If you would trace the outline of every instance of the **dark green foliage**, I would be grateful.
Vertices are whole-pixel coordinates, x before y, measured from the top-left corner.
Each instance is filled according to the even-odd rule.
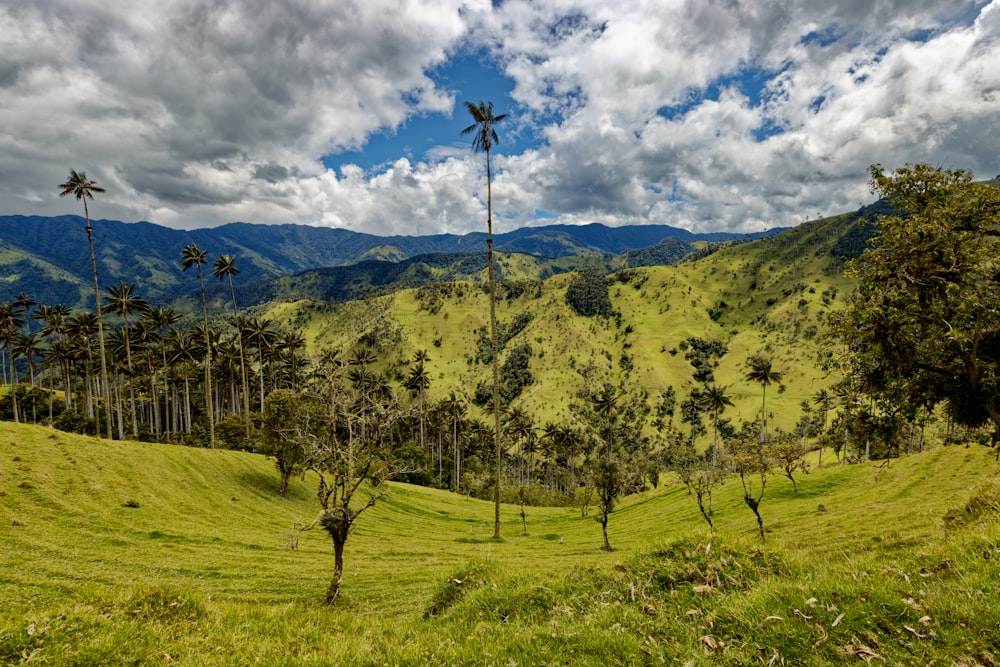
[[[78,412],[70,410],[65,410],[54,419],[53,426],[61,431],[89,435],[94,435],[96,432],[96,420]]]
[[[280,389],[271,393],[266,399],[263,414],[263,444],[261,453],[273,458],[280,475],[278,493],[285,493],[291,476],[303,472],[307,454],[302,433],[321,431],[324,420],[324,409],[317,397],[307,394],[301,394],[285,389]]]
[[[689,242],[673,237],[669,237],[652,246],[635,250],[628,250],[623,253],[627,266],[632,267],[671,265],[678,263],[681,259],[693,251],[693,245]]]
[[[508,342],[524,330],[534,317],[529,311],[521,311],[508,323],[501,322],[497,324],[497,343],[498,351],[503,352]],[[477,361],[484,364],[489,364],[492,358],[489,333],[485,326],[479,330],[479,337],[477,341]]]
[[[871,205],[862,207],[855,213],[847,216],[852,223],[840,237],[830,250],[832,256],[842,260],[854,259],[860,256],[868,246],[868,242],[877,232],[877,227],[871,224],[882,216],[892,216],[899,215],[899,211],[884,199],[880,200]]]
[[[603,273],[594,267],[588,266],[580,269],[576,274],[566,290],[566,302],[580,315],[609,317],[613,314],[613,310],[608,289],[607,279]]]
[[[695,369],[693,377],[695,382],[704,383],[714,382],[714,375],[713,370],[718,364],[717,360],[726,354],[727,350],[725,343],[718,341],[712,341],[691,337],[681,342],[681,348],[686,350],[685,357]]]
[[[859,278],[858,288],[843,312],[834,315],[835,330],[852,354],[845,375],[856,380],[858,391],[869,395],[868,426],[892,449],[900,421],[944,403],[950,416],[963,426],[978,427],[992,421],[994,444],[1000,440],[1000,322],[995,314],[1000,310],[1000,278],[996,269],[1000,258],[997,239],[1000,216],[1000,191],[990,185],[973,183],[968,172],[943,170],[918,163],[887,173],[877,164],[870,169],[872,187],[906,215],[881,217],[875,224],[880,232],[871,247],[849,265],[849,275]]]
[[[534,378],[529,369],[529,363],[533,352],[530,344],[526,343],[514,347],[509,351],[500,369],[500,397],[503,404],[508,405],[520,395],[524,388],[534,383]],[[473,401],[478,405],[487,405],[492,397],[492,384],[488,381],[478,383]]]
[[[500,389],[501,399],[505,404],[509,404],[520,395],[524,387],[531,385],[534,379],[529,369],[529,363],[533,352],[530,344],[526,343],[515,347],[510,350],[500,370],[501,385]]]

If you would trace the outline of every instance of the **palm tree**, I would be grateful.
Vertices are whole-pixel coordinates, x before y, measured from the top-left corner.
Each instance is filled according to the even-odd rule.
[[[270,358],[278,342],[279,333],[267,319],[251,318],[245,322],[243,329],[249,340],[258,351],[258,362],[260,411],[264,412],[265,386],[265,359]]]
[[[294,391],[298,391],[298,360],[297,351],[305,347],[306,341],[301,332],[297,331],[283,331],[279,337],[278,345],[281,351],[287,352],[290,372],[290,388]]]
[[[494,443],[496,461],[495,478],[495,523],[494,538],[500,538],[500,510],[502,463],[500,436],[499,372],[496,315],[496,302],[493,253],[492,222],[491,167],[490,152],[494,144],[500,142],[494,126],[506,119],[506,114],[494,115],[492,102],[481,102],[477,105],[468,101],[464,104],[475,122],[461,131],[462,135],[473,133],[473,150],[486,152],[487,180],[487,223],[488,277],[490,293],[490,317],[493,387]]]
[[[12,343],[12,349],[17,355],[25,358],[29,372],[29,389],[33,390],[35,386],[35,373],[36,359],[41,356],[43,350],[38,335],[29,332],[15,334]],[[37,423],[36,402],[33,391],[30,393],[32,408],[32,423]],[[25,406],[25,413],[27,413],[27,407]]]
[[[827,420],[831,402],[833,397],[827,389],[820,389],[813,397],[813,403],[818,407],[821,418],[821,428],[820,433],[825,434],[827,424]],[[823,441],[820,441],[818,468],[822,466]]]
[[[17,379],[15,359],[15,340],[19,330],[23,323],[21,316],[21,310],[16,304],[9,302],[3,302],[0,306],[0,338],[7,353],[10,364],[10,380],[13,414],[15,423],[19,423],[19,417],[17,401]]]
[[[163,372],[164,422],[169,423],[168,419],[170,402],[169,385],[169,367],[167,357],[167,338],[164,332],[182,319],[171,307],[157,306],[148,310],[144,316],[150,326],[158,332],[158,336]],[[153,392],[154,430],[158,437],[165,429],[169,434],[170,428],[161,429],[159,423],[159,407],[154,386]],[[155,384],[151,378],[151,385]]]
[[[453,489],[456,493],[459,489],[461,473],[461,454],[459,446],[459,433],[460,425],[465,423],[466,404],[462,397],[451,391],[445,401],[445,408],[452,421],[453,450],[454,458],[454,470]]]
[[[618,415],[618,402],[622,395],[613,385],[606,383],[599,390],[590,396],[591,407],[598,420],[604,428],[604,432],[600,434],[604,441],[606,448],[608,461],[613,460],[615,423]]]
[[[764,443],[765,439],[766,417],[766,387],[773,382],[780,382],[783,376],[782,372],[775,371],[772,366],[772,360],[767,356],[759,352],[748,358],[749,368],[744,377],[749,381],[762,384],[762,401],[761,422],[760,443]]]
[[[425,431],[426,409],[425,402],[426,392],[430,385],[430,376],[425,367],[424,361],[429,360],[425,350],[417,355],[418,360],[415,366],[411,367],[403,383],[404,387],[417,396],[419,404],[418,410],[419,422],[419,443],[422,450],[425,446]]]
[[[73,359],[82,361],[84,368],[84,382],[85,412],[87,417],[95,420],[96,436],[100,437],[100,421],[98,398],[98,388],[95,384],[93,376],[94,356],[92,333],[97,330],[97,315],[89,312],[80,312],[70,317],[67,323],[67,333],[71,338]]]
[[[237,342],[238,346],[242,380],[244,420],[246,437],[249,441],[250,435],[250,409],[249,405],[250,393],[248,382],[247,369],[243,343],[243,338],[237,321]],[[239,269],[235,265],[235,257],[223,254],[215,261],[213,275],[221,280],[226,277],[229,283],[234,314],[238,319],[238,312],[233,281],[233,276],[239,273]]]
[[[96,260],[92,235],[92,228],[89,218],[89,211],[88,200],[94,199],[93,194],[107,192],[104,188],[97,186],[96,182],[88,179],[85,172],[77,172],[71,168],[69,180],[57,187],[63,188],[60,197],[73,194],[77,200],[82,200],[85,208],[86,229],[91,259],[94,284],[95,304],[101,366],[101,390],[104,397],[106,429],[107,437],[111,439],[111,411],[110,388],[108,378],[103,325],[101,314],[100,292]]]
[[[21,314],[26,318],[24,322],[28,333],[30,333],[30,319],[34,319],[31,309],[37,302],[33,299],[22,292],[15,296],[14,302],[21,310]]]
[[[135,314],[141,314],[147,311],[149,306],[145,300],[134,293],[135,285],[129,285],[123,282],[107,289],[108,294],[105,298],[106,303],[102,308],[102,313],[112,313],[122,317],[124,321],[124,334],[123,338],[128,374],[130,378],[129,389],[130,408],[132,416],[132,423],[133,437],[138,440],[138,424],[134,391],[131,379],[133,372],[131,346],[130,347],[131,331],[129,316]],[[119,433],[119,437],[123,439],[123,434]]]
[[[196,273],[200,284],[205,340],[205,352],[204,367],[205,387],[206,409],[209,427],[210,447],[215,448],[215,433],[212,394],[211,371],[211,358],[212,346],[209,337],[209,329],[207,315],[207,305],[201,266],[206,263],[207,251],[201,251],[196,244],[192,243],[183,248],[181,258],[182,270],[187,271],[192,266],[196,268]]]
[[[67,318],[70,312],[68,308],[60,303],[50,306],[43,304],[37,308],[31,318],[45,322],[38,333],[49,342],[44,359],[49,362],[49,420],[51,424],[53,417],[53,410],[55,378],[55,369],[57,365],[63,372],[64,381],[68,384],[68,372],[65,365],[65,358],[62,353],[66,350],[66,346],[60,344],[64,339],[57,337],[66,333]],[[65,407],[69,408],[70,391],[67,385],[64,398]]]
[[[702,407],[710,412],[712,416],[713,432],[713,441],[712,464],[713,468],[718,467],[718,423],[721,415],[725,408],[734,406],[727,392],[728,386],[720,387],[714,384],[706,386],[704,391],[701,395],[700,399]]]

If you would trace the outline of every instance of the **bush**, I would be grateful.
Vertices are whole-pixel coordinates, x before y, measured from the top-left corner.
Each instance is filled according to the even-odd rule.
[[[96,435],[96,420],[74,410],[66,410],[53,420],[53,426],[57,429],[66,432],[88,435]]]

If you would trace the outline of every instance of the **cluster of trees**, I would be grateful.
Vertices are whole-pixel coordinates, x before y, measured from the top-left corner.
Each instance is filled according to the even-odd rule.
[[[268,392],[299,384],[305,359],[304,341],[300,333],[284,330],[265,318],[236,316],[228,323],[219,320],[184,323],[172,307],[148,305],[132,285],[118,284],[103,290],[101,320],[111,325],[105,331],[107,380],[102,378],[96,313],[74,312],[61,305],[37,305],[27,294],[0,305],[0,354],[3,358],[3,383],[11,387],[0,400],[0,418],[21,422],[48,423],[62,429],[106,437],[183,442],[210,446],[215,423],[223,425],[221,445],[232,448],[250,448],[250,416],[259,411]],[[228,258],[222,257],[218,264],[233,267]],[[110,428],[104,418],[105,407],[111,415]]]
[[[991,442],[996,447],[1000,438],[1000,202],[1000,190],[989,184],[973,182],[971,174],[962,170],[950,171],[918,163],[887,173],[877,164],[870,169],[872,191],[881,195],[899,214],[879,216],[869,248],[848,264],[848,274],[857,279],[859,286],[843,311],[834,315],[832,326],[846,353],[838,357],[842,380],[834,389],[842,407],[836,420],[846,442],[869,456],[891,456],[913,447],[916,436],[941,408],[949,423],[973,429],[992,426]]]
[[[0,416],[16,421],[47,422],[61,428],[108,437],[183,441],[216,446],[216,423],[232,418],[226,426],[227,446],[251,446],[251,403],[262,407],[266,393],[285,386],[295,388],[305,342],[300,334],[282,330],[266,320],[240,316],[236,303],[233,276],[239,273],[234,257],[222,254],[212,266],[215,278],[228,281],[234,315],[230,322],[208,321],[202,268],[207,262],[207,253],[192,243],[181,250],[180,264],[184,270],[194,268],[202,290],[202,322],[183,325],[180,316],[170,307],[149,305],[137,292],[135,286],[122,283],[100,290],[87,202],[103,190],[83,172],[72,171],[66,183],[60,185],[62,195],[72,194],[84,203],[95,287],[95,309],[91,312],[73,312],[60,304],[38,304],[27,294],[19,294],[13,301],[0,304],[0,352],[3,356],[3,382],[11,387],[0,401]],[[28,369],[28,383],[22,383],[18,370],[20,365]]]

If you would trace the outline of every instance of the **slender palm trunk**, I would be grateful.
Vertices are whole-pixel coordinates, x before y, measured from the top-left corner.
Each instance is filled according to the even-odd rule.
[[[764,444],[766,436],[765,434],[766,416],[766,384],[762,384],[762,400],[761,423],[760,443]]]
[[[499,372],[496,315],[496,298],[493,251],[492,199],[491,190],[491,171],[490,150],[486,149],[487,167],[488,207],[488,236],[487,240],[488,254],[488,276],[490,291],[490,327],[492,360],[493,390],[494,434],[495,466],[495,490],[494,495],[495,507],[494,538],[500,538],[500,513],[501,493],[502,459],[500,425]]]
[[[11,390],[10,395],[11,395],[14,420],[15,423],[20,423],[17,399],[17,385],[18,383],[16,371],[15,356],[10,349],[8,355],[10,363]]]
[[[89,208],[85,196],[83,200],[85,206],[86,228],[90,253],[95,293],[95,311],[98,327],[99,349],[101,365],[101,389],[104,397],[106,433],[108,438],[112,438],[112,419],[110,389],[108,378],[104,331],[101,310],[97,265],[92,236],[92,229],[89,217]]]
[[[206,349],[204,363],[204,374],[206,409],[206,415],[208,420],[210,441],[210,448],[215,448],[215,426],[211,372],[212,357],[211,338],[208,325],[207,314],[207,304],[203,280],[200,265],[198,267],[198,275],[201,292],[203,311],[203,322],[205,329],[205,337]]]

